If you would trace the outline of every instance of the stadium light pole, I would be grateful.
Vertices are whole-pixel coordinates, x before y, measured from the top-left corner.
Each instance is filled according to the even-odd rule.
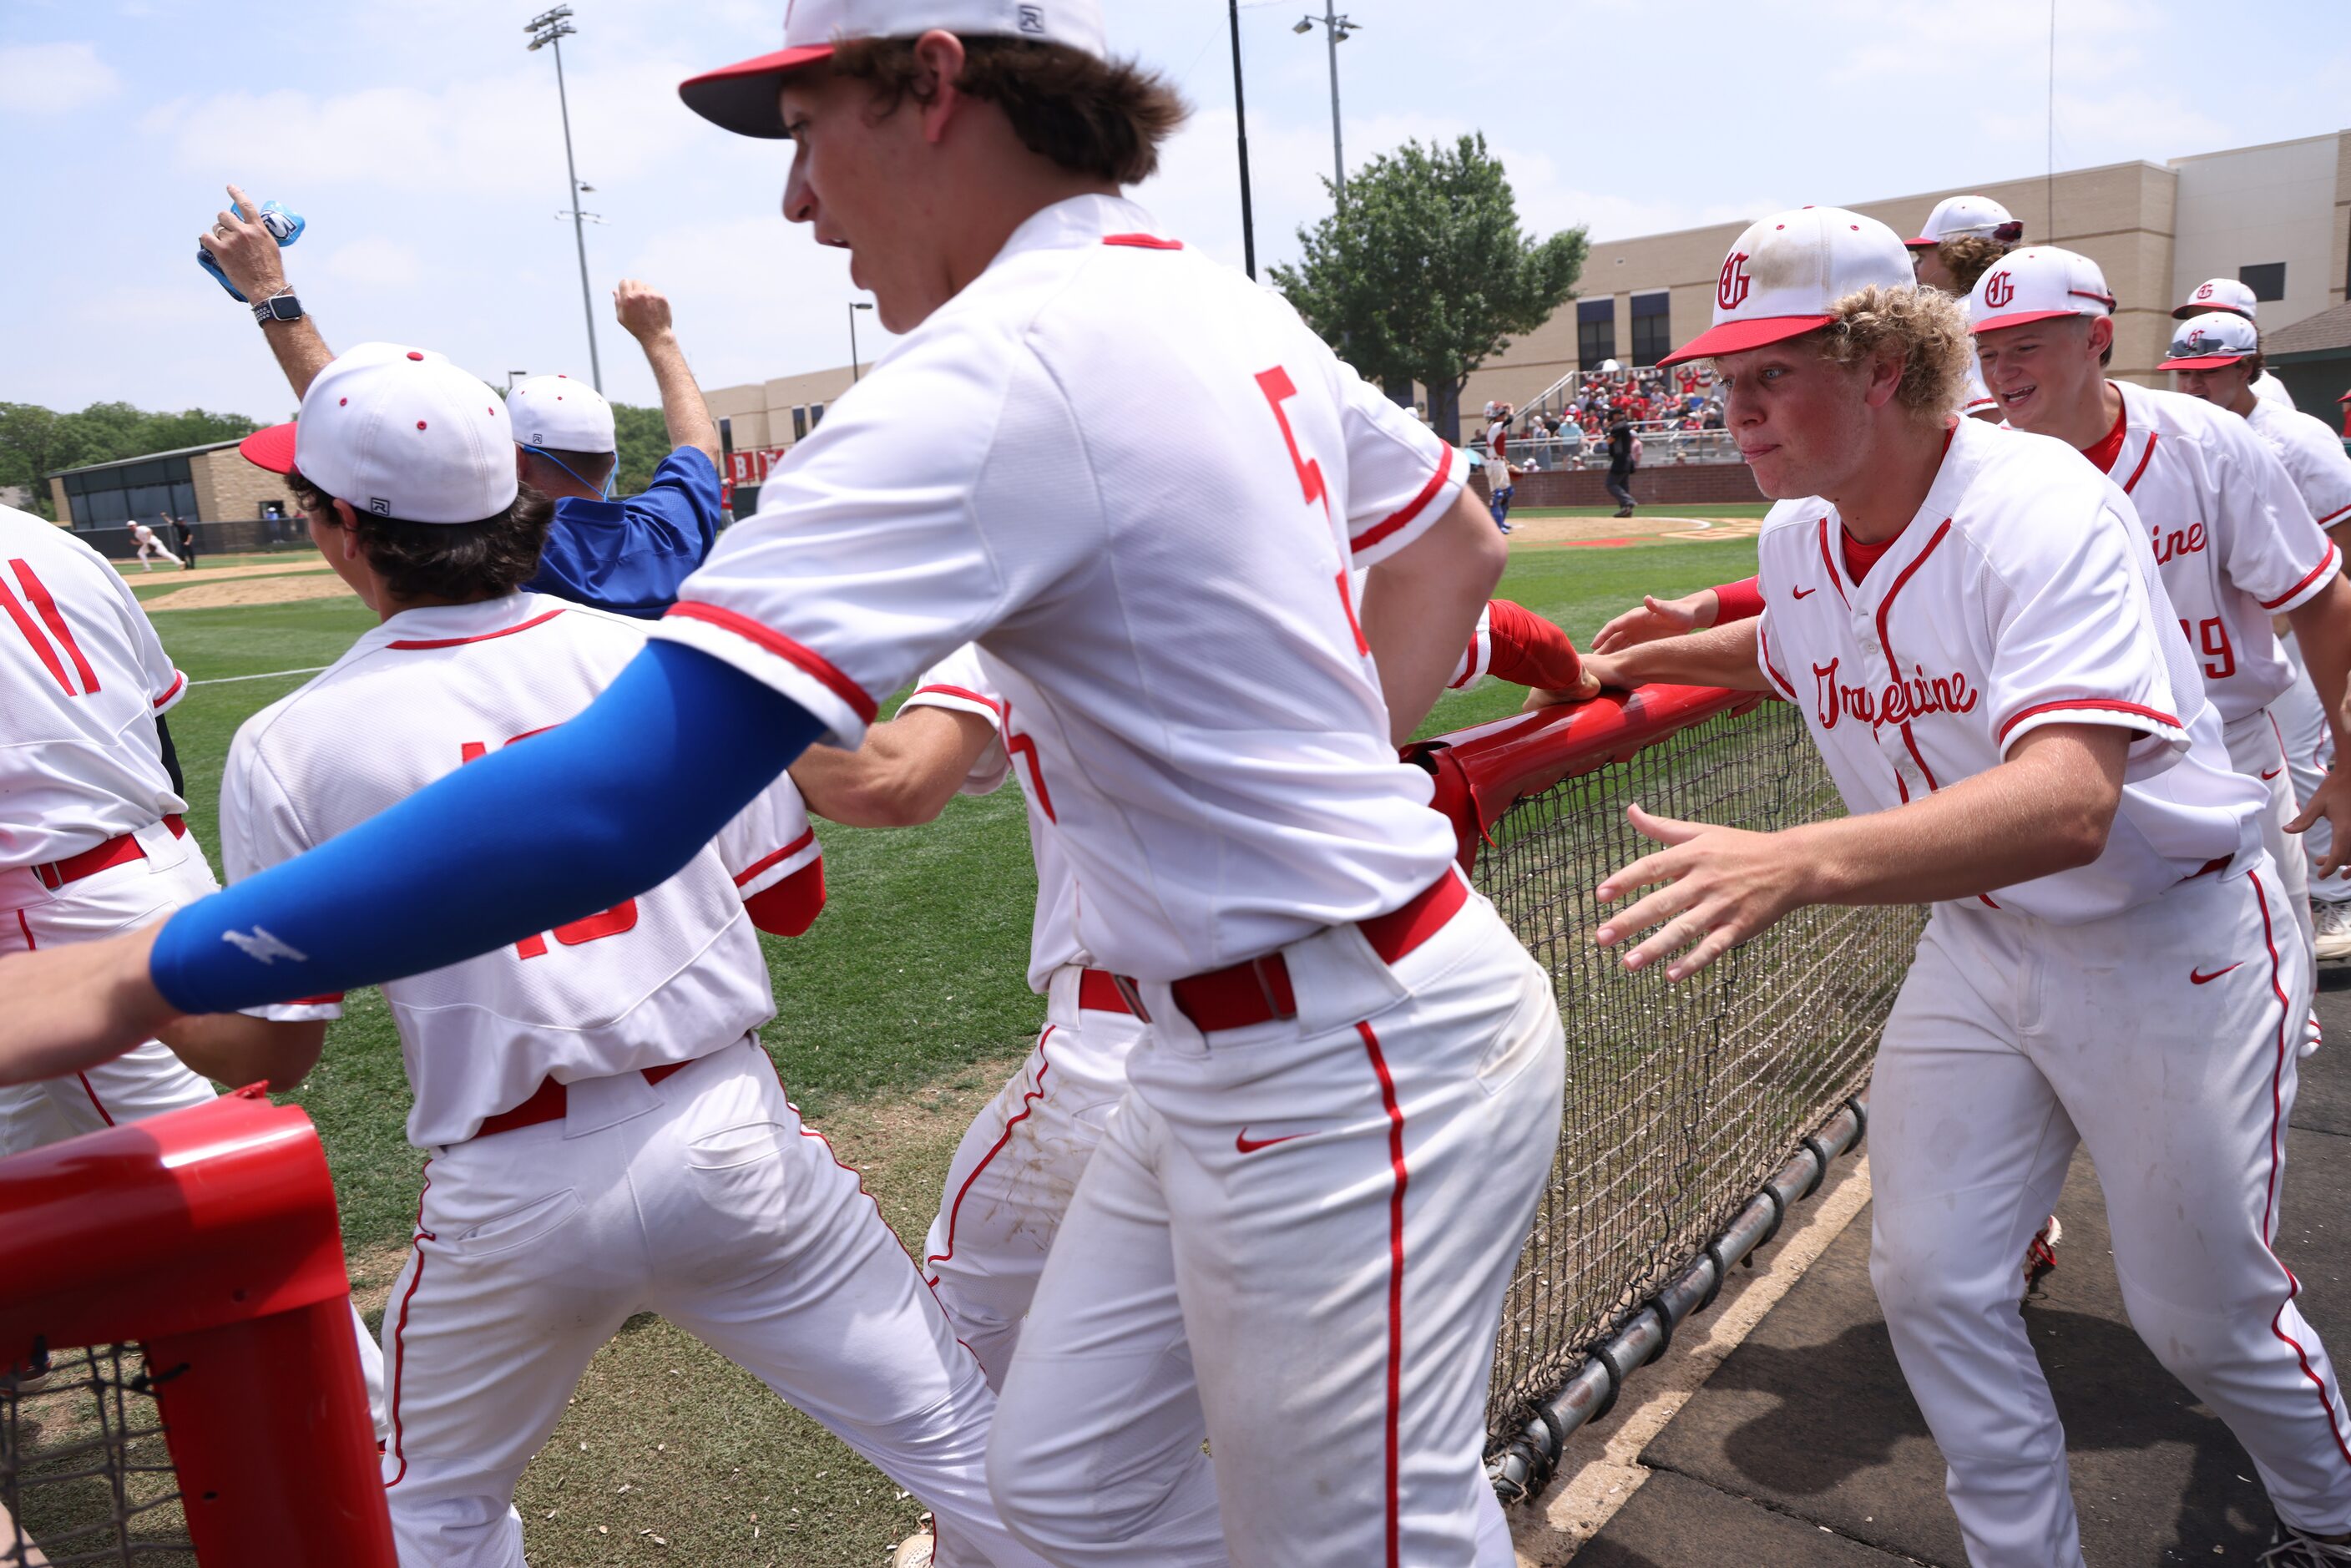
[[[1235,91],[1237,137],[1246,273],[1253,282],[1256,278],[1253,231],[1252,202],[1248,148],[1238,0],[1228,0]]]
[[[872,310],[875,308],[872,302],[863,301],[851,301],[848,306],[849,332],[852,350],[852,384],[856,383],[861,377],[856,333],[856,312],[860,310]]]
[[[531,19],[524,27],[531,37],[527,48],[533,53],[544,47],[552,47],[558,78],[570,200],[569,214],[573,220],[590,357],[591,382],[598,392],[601,393],[601,367],[596,338],[594,309],[584,243],[584,214],[577,207],[582,187],[577,176],[568,115],[568,98],[560,56],[559,38],[577,33],[570,22],[572,12],[569,5],[558,5]]]
[[[1334,12],[1333,0],[1327,0],[1323,16],[1305,16],[1292,29],[1301,36],[1311,32],[1318,22],[1324,27],[1329,53],[1334,165],[1334,193],[1337,199],[1343,202],[1345,187],[1341,125],[1340,83],[1336,54],[1336,44],[1345,41],[1360,26],[1348,17]]]

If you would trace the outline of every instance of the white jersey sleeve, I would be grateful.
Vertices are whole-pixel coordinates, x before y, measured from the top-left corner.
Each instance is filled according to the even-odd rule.
[[[1327,362],[1340,394],[1349,485],[1346,524],[1354,567],[1368,568],[1412,543],[1451,507],[1469,478],[1469,454],[1447,443],[1333,356]]]
[[[983,748],[957,789],[960,794],[987,795],[1000,788],[1009,777],[1009,758],[1002,741],[1003,697],[991,684],[976,645],[967,644],[923,673],[903,707],[932,706],[980,717],[997,730],[998,738]]]
[[[2324,422],[2280,403],[2257,399],[2253,411],[2245,417],[2248,426],[2272,449],[2294,482],[2308,509],[2321,528],[2333,528],[2351,523],[2351,455],[2346,453],[2342,440]]]
[[[2315,521],[2289,473],[2268,445],[2241,421],[2222,421],[2225,438],[2208,444],[2211,489],[2217,502],[2217,518],[2224,531],[2221,559],[2231,581],[2273,615],[2291,612],[2319,593],[2342,565],[2341,553]]]
[[[718,836],[716,842],[720,860],[746,903],[821,860],[821,848],[798,788],[788,774],[782,774],[747,805]]]
[[[1491,629],[1491,600],[1480,611],[1476,624],[1464,653],[1447,681],[1447,689],[1458,690],[1468,689],[1479,684],[1491,669],[1493,651]]]

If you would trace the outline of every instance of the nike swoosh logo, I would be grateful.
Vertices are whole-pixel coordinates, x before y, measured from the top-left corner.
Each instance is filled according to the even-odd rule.
[[[1797,589],[1792,591],[1792,599],[1799,601],[1817,591],[1817,589]]]
[[[2209,983],[2231,972],[2237,967],[2241,967],[2241,962],[2208,974],[2199,972],[2192,968],[2189,977],[2191,984],[2200,986]]]
[[[1290,1134],[1264,1140],[1251,1140],[1247,1138],[1245,1127],[1236,1136],[1236,1148],[1238,1153],[1245,1155],[1303,1135],[1300,1134]]]
[[[2281,770],[2268,770],[2258,775],[2262,780],[2266,781],[2273,779],[2278,777]]]

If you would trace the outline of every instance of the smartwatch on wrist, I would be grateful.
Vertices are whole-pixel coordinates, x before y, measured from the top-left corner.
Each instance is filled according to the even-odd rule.
[[[252,308],[256,323],[266,325],[272,321],[289,322],[302,319],[304,311],[298,297],[289,287],[268,298],[253,304]]]

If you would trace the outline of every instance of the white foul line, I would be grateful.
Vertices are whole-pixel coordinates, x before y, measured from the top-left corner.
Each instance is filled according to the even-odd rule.
[[[190,687],[277,678],[287,676],[320,673],[329,667],[319,666],[226,677],[218,677],[188,682]]]

